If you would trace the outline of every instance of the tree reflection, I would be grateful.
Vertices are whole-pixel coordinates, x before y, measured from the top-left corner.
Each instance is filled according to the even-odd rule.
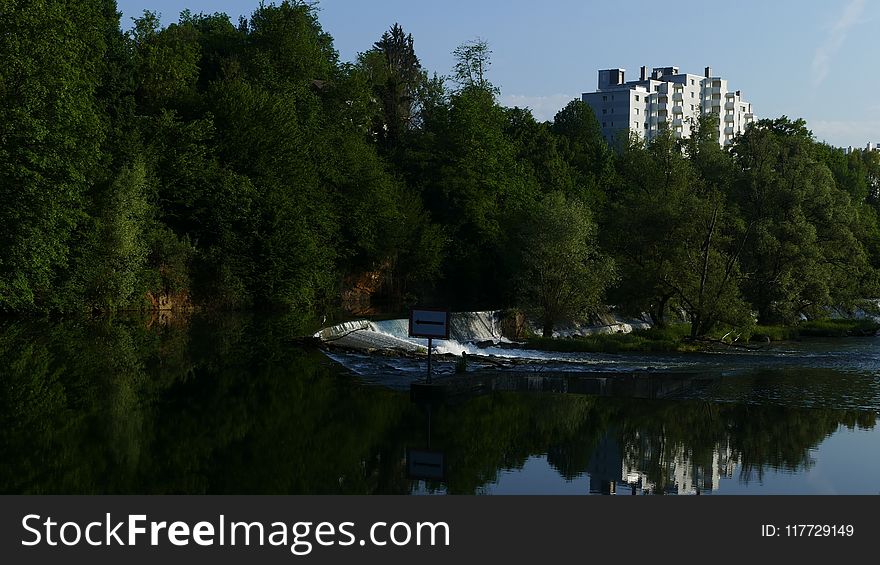
[[[334,364],[320,352],[295,346],[288,339],[303,332],[303,319],[223,316],[155,327],[141,320],[34,322],[5,322],[0,327],[0,493],[410,493],[416,484],[406,475],[405,449],[426,446],[426,408],[411,403],[408,395],[363,383]],[[432,409],[430,448],[445,452],[448,480],[426,487],[451,493],[477,493],[498,480],[500,470],[521,468],[530,457],[541,456],[568,481],[588,474],[600,493],[628,481],[645,493],[691,492],[716,488],[720,477],[735,475],[743,481],[761,479],[767,469],[802,471],[812,465],[810,450],[840,427],[872,429],[877,416],[871,412],[692,401],[660,401],[578,395],[495,392]]]

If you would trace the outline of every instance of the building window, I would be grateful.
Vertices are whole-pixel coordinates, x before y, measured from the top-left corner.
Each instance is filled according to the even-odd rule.
[[[690,93],[691,98],[694,98],[695,96],[695,94],[692,90]]]
[[[634,127],[637,128],[639,127],[639,123],[638,122],[634,122]]]
[[[695,110],[695,106],[692,104],[690,105],[691,111],[694,111]]]
[[[639,110],[637,107],[635,110],[635,114],[637,115],[639,114]]]
[[[607,126],[606,122],[603,122],[602,125],[603,128],[607,127]]]
[[[603,114],[607,114],[607,109],[603,109],[602,112]]]
[[[639,101],[640,99],[639,95],[635,95],[635,101]]]
[[[607,100],[607,96],[603,96],[602,98],[603,102],[606,102]]]
[[[654,86],[654,90],[655,92],[659,92],[660,88],[659,89],[659,84],[658,86]]]

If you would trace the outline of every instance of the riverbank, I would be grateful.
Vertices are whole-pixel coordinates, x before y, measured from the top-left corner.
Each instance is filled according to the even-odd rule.
[[[690,352],[702,350],[705,346],[695,342],[690,342],[686,339],[690,332],[690,324],[679,324],[665,328],[636,329],[627,333],[602,333],[580,336],[550,338],[538,337],[526,338],[523,348],[544,351],[567,352],[616,353],[621,352]]]
[[[874,336],[880,329],[880,323],[867,319],[853,320],[839,319],[807,320],[795,326],[770,326],[758,325],[743,330],[721,329],[703,339],[695,340],[690,337],[690,324],[677,324],[664,328],[636,329],[628,333],[598,334],[560,338],[531,337],[526,339],[524,348],[543,351],[609,353],[628,352],[656,353],[661,352],[696,352],[720,345],[750,347],[769,342],[791,341],[813,338],[840,338],[854,336]]]

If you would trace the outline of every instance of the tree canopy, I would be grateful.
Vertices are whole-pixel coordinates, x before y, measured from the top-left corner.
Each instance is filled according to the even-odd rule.
[[[704,115],[690,140],[667,132],[648,143],[637,137],[610,149],[588,104],[574,99],[542,123],[528,109],[503,107],[491,78],[492,51],[486,39],[467,40],[451,50],[455,62],[448,79],[421,66],[417,38],[395,22],[352,62],[342,62],[312,3],[298,0],[259,5],[250,16],[233,23],[226,14],[183,14],[164,28],[156,14],[147,11],[123,32],[113,0],[4,4],[0,8],[0,55],[6,63],[0,70],[0,312],[94,312],[175,306],[282,309],[316,313],[372,300],[394,311],[416,303],[441,304],[453,309],[522,308],[536,313],[545,334],[560,320],[587,315],[606,304],[661,325],[675,319],[691,321],[695,337],[723,325],[796,321],[877,296],[880,255],[880,152],[849,153],[817,142],[803,121],[784,117],[759,121],[722,148],[712,134],[718,116]]]

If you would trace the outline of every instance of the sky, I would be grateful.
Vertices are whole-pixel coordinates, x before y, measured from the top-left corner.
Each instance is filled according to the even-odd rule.
[[[452,51],[460,44],[478,37],[488,42],[493,53],[489,80],[502,90],[498,101],[507,106],[529,107],[538,120],[549,120],[569,101],[596,89],[598,69],[625,68],[627,81],[638,77],[639,67],[677,66],[682,71],[702,75],[706,65],[728,81],[730,90],[740,90],[759,118],[804,118],[817,139],[838,146],[864,147],[867,142],[880,143],[880,0],[679,0],[672,2],[629,0],[622,2],[587,0],[323,0],[318,3],[319,22],[333,38],[342,61],[353,61],[396,22],[413,35],[417,55],[427,72],[450,75],[453,63]],[[235,21],[252,13],[260,0],[117,0],[125,30],[145,9],[161,13],[163,25],[175,22],[183,8],[196,13],[226,12]]]

